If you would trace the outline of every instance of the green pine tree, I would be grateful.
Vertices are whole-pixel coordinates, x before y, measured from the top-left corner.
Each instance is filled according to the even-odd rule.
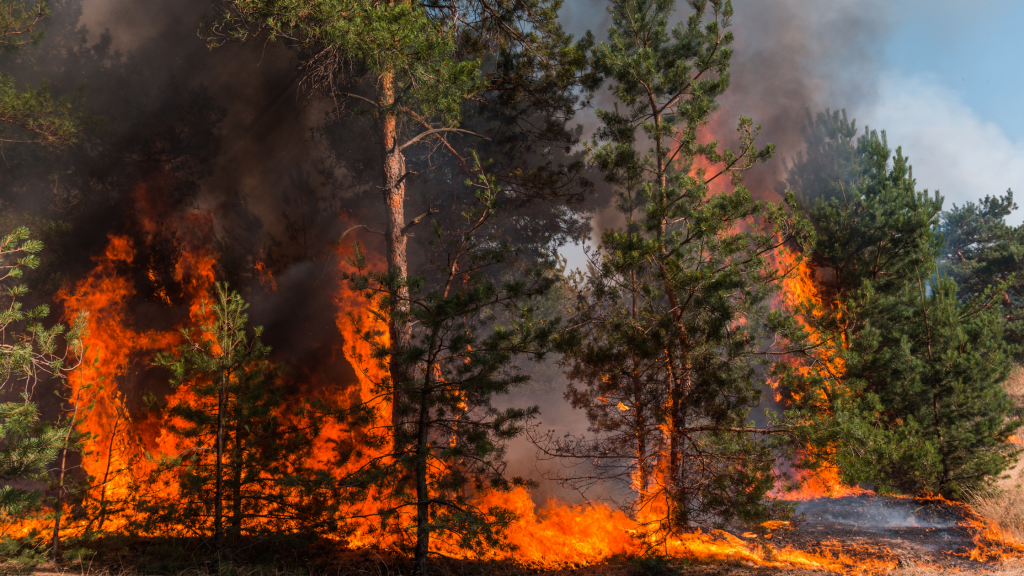
[[[941,214],[940,231],[946,240],[942,253],[942,271],[957,282],[962,300],[981,296],[1001,283],[1006,287],[999,296],[1001,313],[1007,324],[1006,337],[1015,350],[1014,355],[1018,362],[1024,360],[1024,276],[1024,226],[1012,227],[1005,220],[1017,207],[1013,199],[1012,191],[1008,190],[1004,196],[987,196],[978,203],[968,202],[962,206],[953,205],[952,209]]]
[[[383,231],[389,272],[404,281],[391,283],[397,314],[388,320],[391,346],[396,352],[389,369],[397,390],[403,379],[412,378],[398,357],[413,344],[413,324],[400,324],[398,318],[412,319],[403,307],[409,300],[408,238],[414,228],[437,211],[429,204],[423,214],[407,219],[407,190],[416,169],[407,166],[407,155],[429,143],[451,153],[464,172],[446,184],[451,186],[472,169],[464,146],[450,140],[460,136],[501,140],[506,150],[530,148],[527,139],[574,143],[576,137],[563,127],[574,110],[576,77],[587,41],[576,46],[556,21],[560,0],[500,0],[496,2],[425,2],[410,0],[316,0],[308,2],[273,0],[220,0],[216,19],[204,32],[213,47],[227,41],[246,41],[253,38],[287,39],[302,48],[304,81],[312,93],[332,98],[340,115],[347,105],[375,120],[381,168]],[[541,188],[546,196],[565,182],[553,168],[534,170],[519,164],[509,167],[510,180],[525,193]],[[465,108],[469,103],[496,114],[486,134],[477,134],[461,126]]]
[[[75,443],[74,419],[55,425],[41,422],[31,396],[37,380],[44,374],[55,376],[59,380],[66,369],[62,355],[57,352],[59,339],[63,334],[70,349],[78,349],[85,326],[85,316],[76,319],[67,335],[59,323],[47,331],[40,322],[49,312],[45,305],[29,311],[23,309],[17,298],[25,294],[25,285],[12,287],[4,286],[4,295],[0,297],[7,305],[0,315],[0,389],[6,389],[13,379],[24,379],[23,406],[14,403],[1,405],[0,425],[5,445],[3,459],[9,457],[10,471],[0,471],[4,490],[3,514],[22,514],[39,504],[40,493],[36,490],[15,489],[8,483],[14,480],[40,479],[41,466],[47,466],[62,452],[51,552],[56,560],[59,548],[67,452]],[[0,73],[0,148],[6,143],[40,144],[52,148],[69,146],[81,136],[82,116],[73,98],[53,98],[46,82],[21,88],[12,76]],[[0,0],[0,53],[9,55],[42,41],[43,33],[37,26],[49,13],[45,0]],[[20,277],[24,269],[37,267],[39,262],[34,256],[41,248],[40,242],[28,240],[28,229],[20,227],[0,239],[0,282]],[[75,399],[74,416],[79,416],[81,396]],[[26,468],[18,466],[28,461],[37,463]],[[19,333],[16,327],[23,323],[26,329]]]
[[[808,153],[791,166],[791,184],[797,185],[819,238],[808,259],[822,290],[822,308],[809,303],[801,313],[820,336],[816,349],[806,349],[809,370],[778,369],[790,398],[789,417],[806,422],[804,467],[836,466],[848,483],[872,483],[882,490],[916,494],[931,492],[959,498],[968,490],[985,487],[1006,468],[1014,451],[1004,440],[1018,425],[1008,422],[1010,403],[1000,385],[1009,370],[1008,350],[1003,340],[1004,323],[997,316],[991,291],[970,299],[960,298],[954,280],[937,274],[942,238],[938,228],[942,197],[918,191],[907,159],[898,148],[893,156],[884,134],[868,131],[854,141],[857,130],[844,113],[824,112],[809,120]]]
[[[331,412],[330,406],[299,401],[289,394],[280,369],[267,359],[270,349],[261,343],[262,327],[248,328],[247,303],[223,283],[217,283],[216,300],[200,309],[207,321],[200,328],[182,330],[187,342],[171,353],[158,354],[155,363],[171,370],[173,387],[188,386],[189,394],[163,411],[163,428],[174,437],[182,451],[161,461],[154,475],[155,491],[144,506],[148,513],[144,526],[185,525],[201,533],[214,533],[214,547],[220,561],[226,552],[225,539],[237,542],[244,537],[337,531],[337,498],[330,488],[333,478],[324,470],[312,470],[314,444]],[[162,486],[177,484],[171,499],[161,498]]]
[[[76,142],[81,133],[81,116],[75,107],[75,102],[68,98],[54,99],[45,80],[36,88],[30,86],[20,89],[13,77],[0,73],[0,142],[28,142],[52,146],[64,146]],[[0,5],[0,53],[18,52],[28,46],[37,44],[43,39],[43,32],[37,28],[38,23],[50,14],[45,0],[1,0]]]
[[[767,312],[780,275],[768,258],[786,243],[807,236],[808,225],[783,204],[756,201],[741,183],[741,172],[772,157],[773,145],[755,146],[756,128],[748,117],[738,121],[739,148],[735,151],[700,136],[729,82],[731,2],[690,0],[690,14],[683,23],[669,25],[677,3],[673,0],[617,0],[612,3],[609,40],[594,49],[593,66],[607,81],[616,101],[613,111],[598,110],[602,125],[589,149],[591,160],[617,189],[618,207],[628,220],[624,229],[606,231],[588,276],[576,279],[583,343],[565,347],[571,382],[567,397],[587,414],[596,437],[590,442],[555,445],[552,452],[570,457],[610,461],[636,480],[638,515],[668,531],[762,519],[774,511],[765,494],[774,485],[775,435],[785,427],[755,427],[750,414],[762,396],[756,369],[761,330],[788,333],[795,329],[794,319]],[[729,190],[712,193],[709,184],[726,180]]]
[[[0,392],[21,396],[21,401],[0,403],[0,429],[3,439],[0,455],[0,518],[5,527],[37,510],[43,500],[42,486],[31,487],[33,483],[46,482],[49,478],[50,467],[61,452],[72,446],[73,431],[67,422],[54,423],[42,421],[37,407],[33,400],[33,394],[39,382],[50,377],[60,380],[74,367],[66,363],[67,356],[81,357],[81,339],[85,332],[86,317],[82,315],[75,319],[69,330],[59,323],[47,329],[41,322],[50,313],[46,304],[27,311],[19,300],[28,290],[23,284],[10,285],[10,281],[20,279],[26,269],[36,268],[39,264],[38,253],[43,247],[39,241],[30,239],[28,228],[18,228],[0,238],[0,303],[4,304],[0,312]],[[55,536],[59,533],[59,525],[55,525]],[[55,537],[53,552],[57,550]],[[5,540],[9,535],[0,533]]]
[[[528,422],[538,414],[538,408],[497,408],[494,400],[529,381],[518,364],[525,359],[542,357],[550,347],[559,319],[538,320],[532,303],[555,286],[552,257],[528,264],[516,259],[516,248],[495,221],[501,195],[496,181],[477,160],[474,178],[465,184],[477,192],[474,204],[457,206],[452,210],[463,219],[459,228],[446,229],[435,221],[428,274],[411,282],[409,300],[399,304],[392,299],[394,283],[403,281],[394,274],[369,272],[359,247],[352,262],[358,270],[347,278],[354,288],[364,291],[382,320],[397,315],[416,326],[412,346],[397,356],[411,375],[391,396],[392,384],[386,379],[377,383],[379,397],[369,405],[377,413],[378,446],[393,439],[394,445],[404,447],[398,454],[377,455],[345,481],[359,490],[376,489],[382,506],[376,511],[385,530],[403,530],[408,508],[415,511],[415,573],[427,574],[432,540],[478,552],[503,546],[502,531],[516,517],[510,509],[481,503],[480,496],[533,485],[524,478],[507,476],[504,459],[507,442],[523,433]],[[398,353],[379,333],[369,330],[362,335],[374,351],[374,360],[383,364]],[[387,423],[387,410],[399,415],[398,425]],[[379,400],[398,398],[395,406]]]

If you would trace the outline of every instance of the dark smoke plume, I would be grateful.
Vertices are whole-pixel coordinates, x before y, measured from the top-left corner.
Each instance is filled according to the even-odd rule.
[[[802,131],[806,121],[805,110],[846,108],[852,113],[873,103],[876,94],[880,63],[881,39],[887,30],[887,18],[892,12],[879,2],[792,0],[732,0],[735,12],[731,28],[736,38],[731,66],[731,83],[712,122],[711,133],[724,145],[735,145],[737,120],[741,116],[749,116],[762,127],[759,139],[761,145],[772,141],[776,146],[776,157],[766,165],[760,165],[747,174],[746,184],[757,197],[775,200],[780,197],[778,186],[784,177],[785,163],[804,147]],[[590,28],[599,39],[605,38],[609,22],[605,2],[590,0],[569,0],[563,12],[563,23],[576,34]],[[597,213],[593,222],[594,242],[602,229],[623,225],[621,217],[613,207],[606,207]],[[596,118],[585,115],[586,138],[597,127]],[[611,107],[607,95],[598,95],[594,102],[595,107]],[[681,1],[677,19],[684,20],[689,10]]]

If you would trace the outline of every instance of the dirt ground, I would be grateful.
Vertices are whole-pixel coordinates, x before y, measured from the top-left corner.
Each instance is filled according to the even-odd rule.
[[[732,563],[719,564],[701,564],[678,568],[673,572],[657,576],[835,576],[828,572],[755,567]],[[584,568],[546,572],[525,570],[511,566],[502,567],[493,565],[486,571],[472,570],[473,575],[504,576],[644,576],[634,565],[623,564],[619,565],[597,565]],[[1024,576],[1024,561],[1014,561],[984,569],[968,571],[907,567],[885,572],[890,576],[936,576],[950,574],[961,576]],[[125,570],[112,571],[107,568],[95,570],[84,567],[62,569],[46,568],[34,572],[31,576],[148,576]],[[364,567],[359,567],[348,572],[342,567],[336,575],[352,574],[356,576],[406,576],[403,570],[380,567],[375,574]],[[288,573],[273,574],[269,572],[247,574],[244,570],[236,576],[295,576]],[[446,567],[440,570],[436,576],[461,576],[458,572]],[[178,576],[210,576],[189,571]]]

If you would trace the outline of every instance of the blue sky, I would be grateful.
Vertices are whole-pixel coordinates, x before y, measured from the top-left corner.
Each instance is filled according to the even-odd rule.
[[[903,0],[885,8],[890,24],[880,37],[884,46],[878,70],[876,98],[859,116],[874,128],[886,128],[891,143],[902,144],[915,169],[920,187],[940,190],[946,198],[946,206],[1014,189],[1019,204],[1024,204],[1024,35],[1020,29],[1024,19],[1024,1],[992,0],[968,3],[938,0],[933,2]],[[1024,220],[1020,210],[1011,217],[1015,224]]]
[[[1024,35],[1020,32],[1024,19],[1024,1],[981,1],[982,11],[965,16],[965,5],[954,6],[947,3],[927,8],[924,3],[914,2],[898,11],[899,22],[887,35],[884,52],[884,64],[889,70],[903,75],[928,77],[945,86],[984,120],[996,123],[1012,135],[1024,134],[1024,110],[1021,106],[1021,97],[1024,92]]]
[[[969,3],[958,0],[734,0],[737,49],[762,54],[770,60],[794,51],[804,54],[797,65],[812,91],[806,104],[813,109],[846,107],[860,128],[885,129],[892,147],[901,146],[913,165],[919,188],[941,191],[947,208],[1014,189],[1017,202],[1024,207],[1024,32],[1024,0],[980,0]],[[576,35],[590,28],[602,39],[608,23],[605,0],[566,0],[562,19]],[[772,91],[753,88],[749,103],[756,120],[776,103],[765,99],[766,107],[755,105]],[[584,261],[579,245],[564,248],[574,266]],[[1024,222],[1024,210],[1018,210],[1008,220],[1015,225]]]

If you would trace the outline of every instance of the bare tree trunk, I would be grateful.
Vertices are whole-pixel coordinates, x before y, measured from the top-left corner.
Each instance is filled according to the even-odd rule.
[[[63,445],[58,486],[58,491],[54,507],[55,514],[51,554],[52,559],[55,563],[59,560],[60,533],[63,505],[64,488],[67,466],[67,457],[70,439],[75,427],[80,408],[80,391],[75,398],[74,411],[68,426]]]
[[[407,240],[404,230],[405,222],[404,211],[406,166],[404,155],[400,150],[395,102],[394,76],[390,72],[379,76],[377,94],[383,159],[382,192],[386,215],[386,227],[385,231],[388,272],[393,275],[398,283],[392,290],[390,295],[394,304],[393,312],[389,321],[389,334],[392,353],[389,366],[393,389],[392,406],[392,425],[397,427],[401,424],[397,411],[400,400],[400,390],[409,377],[408,370],[401,362],[401,355],[411,345],[411,328],[407,318],[409,309],[408,298],[408,289],[405,283],[407,276]],[[396,446],[396,453],[402,448]]]
[[[226,388],[227,374],[225,370],[221,375],[221,383],[218,400],[218,423],[216,445],[215,497],[215,509],[214,523],[215,532],[214,547],[219,573],[223,540],[223,465],[224,441],[224,414],[226,407]]]
[[[64,484],[66,469],[66,461],[68,449],[68,442],[72,428],[69,426],[69,432],[65,439],[65,443],[61,460],[59,480],[57,488],[58,492],[54,506],[55,514],[51,554],[52,561],[56,563],[59,558],[60,534],[61,521],[63,509]]]
[[[51,558],[54,563],[58,562],[59,556],[60,534],[60,525],[62,516],[64,484],[64,477],[66,462],[66,454],[67,450],[65,448],[61,463],[60,478],[58,485],[58,492],[54,506],[55,514],[51,554]]]
[[[639,504],[638,508],[641,509],[645,506],[648,497],[649,481],[649,473],[647,459],[647,448],[645,424],[643,421],[643,417],[638,406],[634,408],[637,459],[637,476],[636,480]]]
[[[122,411],[118,409],[115,421],[108,446],[108,453],[107,460],[101,487],[100,505],[97,531],[102,531],[107,513],[107,505],[106,501],[107,485],[110,480],[110,470],[112,461],[113,449],[113,445],[118,431],[118,427],[122,417]]]
[[[429,523],[429,516],[430,498],[427,482],[427,470],[429,451],[429,422],[430,382],[428,378],[420,395],[415,474],[417,501],[417,538],[414,556],[414,571],[419,576],[426,576],[429,551],[430,528]]]
[[[232,499],[232,537],[240,539],[242,527],[242,493],[243,455],[241,437],[243,430],[241,419],[237,419],[234,437],[233,464]]]

